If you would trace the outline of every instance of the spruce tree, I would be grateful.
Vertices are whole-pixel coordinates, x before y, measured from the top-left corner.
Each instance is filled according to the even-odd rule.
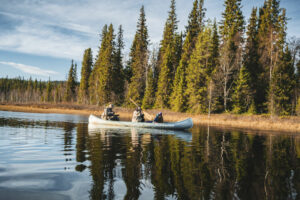
[[[188,65],[186,78],[187,82],[187,86],[186,93],[188,100],[188,109],[190,112],[201,113],[208,113],[208,103],[209,105],[208,96],[208,87],[211,77],[212,67],[213,69],[212,62],[213,45],[212,40],[212,30],[210,26],[207,26],[204,31],[200,32],[197,41],[196,46],[194,50]]]
[[[299,98],[300,100],[299,96],[300,94],[300,60],[299,60],[296,65],[297,73],[296,77],[297,83],[297,89],[296,87],[297,91],[298,92],[296,92],[298,96],[297,98]]]
[[[49,79],[47,83],[46,92],[45,101],[50,102],[52,101],[52,84],[50,80],[50,76]]]
[[[174,45],[176,31],[178,27],[177,22],[178,24],[176,13],[176,9],[175,0],[171,0],[171,2],[169,14],[164,28],[163,37],[162,41],[160,42],[160,46],[158,58],[158,63],[159,70],[160,70],[163,57],[168,46],[170,45]]]
[[[172,48],[170,44],[165,52],[162,65],[159,76],[157,88],[156,98],[155,107],[158,108],[168,108],[169,106],[169,98],[171,94],[172,89],[173,75],[172,71],[173,69],[173,64],[172,59],[174,55],[174,48]]]
[[[178,62],[176,58],[177,54],[176,50],[178,50],[179,41],[177,40],[179,39],[175,31],[177,30],[177,19],[175,11],[175,0],[171,0],[171,4],[168,18],[165,24],[163,39],[161,42],[161,47],[159,52],[158,65],[158,70],[159,76],[157,84],[157,89],[155,107],[160,108],[169,108],[169,100],[172,88],[174,73],[174,71]]]
[[[258,33],[258,47],[259,63],[263,71],[261,75],[260,88],[261,95],[260,96],[260,102],[259,106],[263,105],[261,111],[265,112],[268,110],[271,114],[274,110],[273,106],[274,106],[273,92],[272,90],[272,80],[273,71],[278,60],[280,51],[283,51],[282,39],[278,38],[284,36],[279,34],[280,29],[280,24],[279,20],[282,9],[279,8],[279,4],[280,0],[265,0],[263,7],[259,10]],[[269,103],[269,107],[267,108],[267,103]]]
[[[293,67],[291,54],[288,48],[286,46],[286,49],[280,53],[280,60],[277,64],[273,72],[271,90],[273,93],[274,97],[273,113],[279,115],[288,115],[292,114],[293,110],[292,104],[294,92],[294,88],[296,85],[296,79],[294,71],[294,67]]]
[[[74,66],[73,71],[73,75],[75,83],[76,85],[78,81],[77,72],[77,63],[75,63]]]
[[[111,23],[110,26],[105,25],[103,28],[101,38],[101,44],[99,50],[89,81],[89,89],[91,101],[93,104],[102,105],[107,103],[112,100],[113,92],[112,88],[113,82],[112,77],[113,79],[113,66],[115,63],[115,43],[114,38],[115,38],[113,26]]]
[[[81,79],[79,89],[79,103],[83,103],[85,104],[89,103],[89,82],[88,84],[89,79],[92,69],[93,58],[92,57],[92,52],[91,48],[89,48],[85,50],[82,63],[81,74]]]
[[[183,35],[181,32],[180,34],[176,33],[175,36],[175,45],[174,49],[175,55],[175,61],[173,66],[174,66],[173,70],[172,74],[173,72],[173,77],[175,77],[176,72],[177,68],[179,65],[181,59],[183,43]]]
[[[286,12],[284,8],[280,14],[279,8],[279,4],[280,3],[275,0],[273,1],[272,2],[272,7],[271,11],[272,15],[277,17],[278,18],[274,18],[273,22],[274,28],[271,29],[272,33],[272,36],[277,37],[276,38],[271,45],[271,51],[274,53],[271,53],[271,60],[270,65],[271,65],[269,69],[270,77],[268,96],[269,107],[268,110],[271,115],[275,114],[284,115],[286,115],[285,114],[278,111],[278,106],[276,100],[278,94],[275,93],[279,92],[275,89],[277,88],[276,83],[277,79],[272,77],[278,75],[275,73],[280,73],[280,67],[284,61],[285,57],[287,57],[291,56],[290,52],[287,48],[285,53],[284,49],[286,42],[286,33],[287,25]]]
[[[258,46],[258,25],[257,12],[257,8],[253,8],[252,11],[251,16],[248,23],[246,35],[247,35],[243,60],[243,71],[241,70],[239,78],[239,84],[248,84],[243,86],[250,89],[249,93],[253,98],[253,102],[251,99],[251,103],[253,103],[253,112],[256,113],[256,112],[261,113],[263,105],[263,92],[260,87],[262,83],[260,79],[263,71],[259,63]],[[248,82],[240,80],[242,78],[249,78]],[[247,110],[241,108],[239,112],[246,112]],[[235,97],[239,96],[243,98],[241,93],[241,95],[235,93]],[[243,101],[242,99],[236,100],[235,98],[235,102],[239,102]],[[235,110],[241,106],[239,105],[235,105]],[[237,86],[240,87],[242,86]],[[245,91],[240,91],[243,92]]]
[[[94,65],[92,69],[92,71],[89,78],[89,100],[91,104],[97,104],[99,103],[98,99],[99,99],[98,93],[97,93],[99,85],[98,81],[100,68],[100,61],[99,57],[104,53],[106,46],[106,39],[108,31],[108,29],[107,25],[104,25],[101,35],[101,44],[100,44],[98,53],[96,57]]]
[[[143,99],[146,84],[145,81],[146,68],[148,60],[148,30],[146,25],[146,21],[144,7],[143,5],[140,10],[140,15],[137,26],[137,30],[134,39],[131,49],[130,56],[128,64],[129,71],[132,71],[132,77],[131,75],[127,96],[127,102],[129,105],[133,105],[130,100],[131,99],[137,103],[137,104],[141,104]]]
[[[73,59],[71,62],[71,66],[68,74],[68,77],[66,85],[66,89],[65,93],[64,100],[68,102],[70,101],[74,101],[76,92],[76,77],[73,76],[77,73],[75,73],[75,67]]]
[[[61,95],[60,92],[60,84],[58,84],[55,88],[55,92],[54,101],[55,103],[59,103],[61,101],[60,96]]]
[[[188,24],[186,28],[186,33],[187,35],[190,31],[190,37],[194,39],[194,42],[196,39],[194,38],[196,38],[200,30],[199,15],[199,5],[198,0],[194,0],[193,5],[193,7],[189,15],[188,20]]]
[[[240,70],[238,79],[236,84],[236,88],[234,93],[233,96],[234,105],[233,110],[234,113],[244,113],[248,111],[250,107],[254,105],[253,94],[253,92],[250,86],[251,84],[251,76],[249,72],[247,67],[243,66],[242,67]]]
[[[199,7],[198,0],[194,0],[193,7],[191,12],[189,15],[188,25],[186,28],[186,32],[187,34],[182,48],[182,52],[181,59],[179,63],[179,65],[176,70],[174,81],[173,88],[170,100],[170,104],[172,109],[176,111],[182,111],[186,110],[187,106],[187,98],[184,91],[186,90],[186,69],[196,42],[200,29],[200,25],[199,16],[204,16],[204,9],[201,10],[201,13],[199,13]]]
[[[220,85],[217,78],[217,70],[219,67],[219,42],[220,44],[218,30],[216,19],[215,18],[214,23],[212,29],[212,43],[211,62],[211,67],[209,70],[210,77],[208,87],[208,114],[210,115],[211,112],[218,112],[219,107],[223,108],[222,103],[220,100],[220,88],[216,87]]]
[[[123,57],[122,51],[124,47],[123,36],[123,30],[121,25],[120,24],[118,31],[118,32],[115,55],[114,54],[115,59],[112,70],[112,89],[114,94],[114,98],[113,100],[117,105],[121,105],[123,103],[124,99],[124,89],[125,79],[122,61]]]
[[[300,95],[299,97],[300,93],[300,61],[298,61],[296,65],[297,72],[296,77],[296,112],[297,116],[300,116]]]
[[[148,109],[152,108],[155,102],[155,96],[153,94],[155,93],[154,76],[153,70],[151,66],[149,66],[147,72],[147,79],[145,93],[142,104],[143,109]]]
[[[199,30],[200,28],[199,33],[200,31],[201,33],[204,28],[204,23],[206,8],[204,8],[204,0],[199,0],[198,12],[198,16]]]
[[[103,44],[103,50],[101,54],[100,53],[97,62],[96,60],[95,68],[97,68],[97,83],[98,87],[96,92],[98,97],[97,102],[98,105],[103,105],[111,101],[112,99],[112,95],[113,89],[112,91],[113,81],[113,75],[114,55],[115,47],[114,38],[115,38],[113,26],[114,25],[110,24],[106,36],[102,42]]]
[[[217,24],[216,20],[214,20],[212,38],[212,56],[211,54],[212,61],[212,65],[211,65],[213,69],[212,68],[211,72],[215,70],[219,64],[219,37]]]
[[[232,102],[231,100],[235,85],[235,80],[238,75],[238,70],[240,66],[241,60],[241,56],[243,37],[244,25],[244,21],[241,9],[241,0],[225,0],[225,10],[222,14],[223,18],[221,22],[220,30],[221,38],[222,43],[220,49],[220,65],[218,71],[218,75],[221,81],[220,80],[221,87],[223,91],[223,103],[224,107],[223,110],[227,111],[231,109]]]

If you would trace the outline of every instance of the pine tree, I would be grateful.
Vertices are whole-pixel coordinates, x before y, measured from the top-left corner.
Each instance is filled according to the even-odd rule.
[[[154,79],[154,75],[153,70],[151,66],[149,66],[148,69],[147,74],[147,78],[145,94],[143,100],[142,105],[143,109],[148,109],[152,108],[155,102],[155,96],[153,95],[155,92]]]
[[[143,99],[146,84],[145,81],[146,68],[148,60],[148,32],[146,24],[146,21],[144,7],[143,5],[140,10],[140,15],[137,26],[137,30],[134,39],[131,49],[129,62],[128,63],[128,68],[131,69],[127,71],[132,71],[132,77],[131,75],[127,96],[127,103],[131,105],[132,105],[130,99],[131,99],[137,103],[137,104],[141,104]]]
[[[122,51],[124,47],[123,36],[123,30],[121,25],[120,24],[118,31],[117,43],[116,45],[115,60],[113,65],[112,78],[112,89],[114,93],[114,97],[113,101],[118,105],[120,105],[123,103],[124,99],[124,89],[125,79],[122,61],[123,58]]]
[[[89,99],[89,86],[88,82],[92,69],[93,58],[92,57],[92,52],[91,48],[89,48],[85,50],[82,63],[81,74],[81,79],[79,89],[79,103],[83,103],[87,104]]]
[[[76,93],[76,77],[73,76],[76,75],[74,62],[72,59],[70,70],[69,69],[68,79],[66,85],[66,90],[64,100],[69,102],[70,101],[74,101]]]
[[[231,100],[235,85],[235,80],[238,75],[238,70],[240,66],[241,60],[241,56],[243,37],[244,25],[244,21],[241,9],[241,0],[225,0],[225,10],[222,14],[223,18],[221,22],[220,30],[221,36],[220,59],[220,65],[218,71],[218,75],[220,80],[221,87],[223,91],[223,103],[224,107],[223,110],[226,111],[230,110],[232,104]]]
[[[273,92],[274,97],[274,105],[273,109],[274,109],[273,113],[279,115],[288,115],[292,114],[293,110],[292,109],[292,103],[294,92],[294,88],[296,85],[296,79],[294,71],[294,67],[293,67],[291,54],[288,48],[286,48],[286,50],[281,52],[280,56],[280,60],[276,66],[273,72],[272,79],[271,91]]]
[[[212,67],[213,69],[212,62],[213,45],[212,40],[212,30],[210,26],[207,26],[204,31],[200,32],[197,40],[196,46],[194,50],[188,65],[186,78],[187,84],[186,94],[188,98],[188,109],[190,112],[201,113],[208,113],[208,103],[209,105],[208,96],[208,87],[211,77]]]

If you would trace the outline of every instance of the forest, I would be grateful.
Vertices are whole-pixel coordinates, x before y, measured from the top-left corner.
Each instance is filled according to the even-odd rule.
[[[150,42],[144,6],[140,7],[140,12],[128,59],[124,59],[124,50],[123,29],[121,25],[115,30],[113,24],[105,25],[102,29],[98,52],[94,56],[91,48],[87,48],[83,54],[80,81],[77,75],[77,64],[72,60],[67,81],[56,81],[26,80],[20,77],[12,79],[6,78],[0,78],[0,102],[21,103],[36,103],[40,102],[55,103],[73,103],[102,106],[111,102],[119,106],[128,107],[134,106],[129,99],[133,99],[145,109],[168,109],[181,112],[204,114],[229,112],[239,114],[246,113],[250,114],[291,115],[300,115],[300,38],[287,37],[287,22],[286,9],[280,7],[280,0],[265,0],[260,8],[254,7],[248,20],[243,16],[241,0],[225,0],[222,18],[219,22],[206,18],[206,10],[204,0],[194,0],[192,9],[189,14],[187,25],[184,31],[179,31],[175,0],[171,0],[167,18],[163,29],[162,38],[158,47],[150,49]]]

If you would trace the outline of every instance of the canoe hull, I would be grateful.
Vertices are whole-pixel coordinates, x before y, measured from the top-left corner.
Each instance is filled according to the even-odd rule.
[[[191,118],[181,121],[172,123],[155,123],[135,122],[117,121],[113,121],[103,120],[100,118],[93,115],[90,115],[89,120],[89,124],[100,125],[118,126],[127,127],[147,128],[160,129],[164,129],[181,130],[185,130],[189,129],[193,127],[193,123]]]

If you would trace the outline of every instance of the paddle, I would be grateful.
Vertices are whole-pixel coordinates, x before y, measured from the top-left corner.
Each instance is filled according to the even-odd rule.
[[[152,115],[151,115],[144,110],[143,111],[148,119],[152,121],[153,119]],[[139,107],[139,105],[130,98],[129,97],[130,100],[135,106]]]

